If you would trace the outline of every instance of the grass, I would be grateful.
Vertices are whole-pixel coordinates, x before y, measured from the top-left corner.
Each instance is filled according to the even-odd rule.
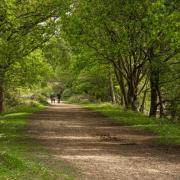
[[[112,120],[116,122],[118,122],[124,125],[127,125],[131,127],[137,128],[154,133],[156,136],[155,140],[154,138],[154,143],[161,144],[176,145],[180,145],[180,124],[178,123],[173,123],[169,120],[165,119],[161,119],[149,118],[143,114],[125,110],[117,106],[112,105],[108,103],[97,104],[93,104],[87,103],[82,105],[85,107],[101,113]]]
[[[56,169],[58,168],[52,167],[50,163],[46,163],[43,159],[49,159],[50,155],[39,145],[30,138],[26,133],[25,128],[26,130],[27,120],[28,116],[33,113],[42,110],[45,106],[37,106],[33,107],[23,107],[16,109],[12,112],[6,113],[0,116],[0,180],[22,180],[26,179],[31,180],[37,179],[38,180],[52,180],[59,179],[68,180],[74,178],[73,170],[67,165],[63,162],[57,162],[61,164],[61,168]]]

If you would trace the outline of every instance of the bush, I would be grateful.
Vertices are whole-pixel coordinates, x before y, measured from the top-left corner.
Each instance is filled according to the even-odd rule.
[[[68,102],[73,103],[88,103],[89,102],[89,98],[87,96],[83,95],[73,95],[75,96],[71,96],[68,100]]]
[[[47,97],[41,94],[36,94],[32,96],[32,100],[36,101],[44,105],[48,105]]]

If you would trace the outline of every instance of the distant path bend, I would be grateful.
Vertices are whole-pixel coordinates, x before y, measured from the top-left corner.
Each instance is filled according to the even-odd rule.
[[[83,174],[81,179],[86,180],[180,180],[180,149],[172,149],[153,146],[148,143],[148,140],[152,138],[151,135],[132,129],[126,126],[122,126],[109,120],[98,113],[85,109],[77,105],[65,104],[58,105],[53,105],[41,112],[35,114],[30,118],[28,130],[30,134],[48,149],[55,159],[66,160],[75,167]]]

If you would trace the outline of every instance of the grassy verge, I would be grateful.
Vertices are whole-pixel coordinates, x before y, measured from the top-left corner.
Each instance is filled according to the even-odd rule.
[[[50,166],[48,161],[47,165],[42,159],[48,159],[49,157],[48,153],[39,145],[34,142],[31,138],[27,136],[25,130],[28,116],[33,113],[41,110],[45,107],[39,105],[34,107],[25,107],[17,109],[10,113],[6,113],[0,116],[0,180],[22,180],[26,179],[31,180],[37,179],[38,180],[70,179],[73,179],[73,175],[69,171],[69,167],[65,164],[61,164],[62,168],[57,170],[57,169]]]
[[[146,116],[142,114],[129,111],[126,111],[116,106],[107,103],[101,104],[89,104],[87,103],[82,105],[85,107],[101,113],[116,122],[136,128],[137,128],[148,131],[154,133],[157,137],[154,141],[155,143],[162,144],[180,145],[180,124],[176,123],[177,124],[173,123],[166,119],[161,119],[149,118]]]

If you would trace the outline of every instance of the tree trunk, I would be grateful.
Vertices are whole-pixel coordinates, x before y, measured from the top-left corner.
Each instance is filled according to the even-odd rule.
[[[129,104],[128,103],[126,90],[123,78],[121,72],[120,72],[115,68],[117,67],[114,67],[116,78],[118,83],[120,87],[121,93],[123,97],[123,100],[125,108],[129,109],[127,108],[129,108]]]
[[[131,109],[134,111],[137,111],[138,110],[138,106],[137,103],[138,105],[137,99],[138,101],[137,94],[136,90],[135,89],[133,96],[133,100],[131,105]]]
[[[121,93],[123,96],[124,105],[126,109],[130,109],[134,111],[137,111],[137,86],[132,83],[134,82],[128,82],[127,87],[126,89],[125,85],[124,80],[122,75],[120,71],[118,71],[115,67],[115,73],[118,83],[120,87]]]
[[[130,108],[132,111],[137,111],[137,96],[133,88],[131,91],[131,94],[129,94],[129,98],[130,102],[129,100]]]
[[[133,81],[133,77],[129,83],[128,81],[128,103],[131,110],[136,111],[137,111],[137,89],[136,85],[134,85]]]
[[[163,102],[161,92],[159,87],[157,87],[157,92],[159,99],[159,105],[160,115],[160,119],[164,114]]]
[[[152,71],[150,75],[150,83],[151,93],[150,97],[151,95],[151,99],[150,108],[149,117],[156,117],[157,109],[157,100],[158,98],[157,89],[159,81],[159,73],[154,71]]]
[[[110,92],[112,104],[115,104],[116,103],[116,99],[115,95],[114,86],[113,82],[112,75],[111,71],[109,71],[109,80]]]
[[[139,111],[143,113],[144,111],[144,106],[146,98],[146,95],[148,90],[146,89],[144,92],[144,93],[141,105]]]

